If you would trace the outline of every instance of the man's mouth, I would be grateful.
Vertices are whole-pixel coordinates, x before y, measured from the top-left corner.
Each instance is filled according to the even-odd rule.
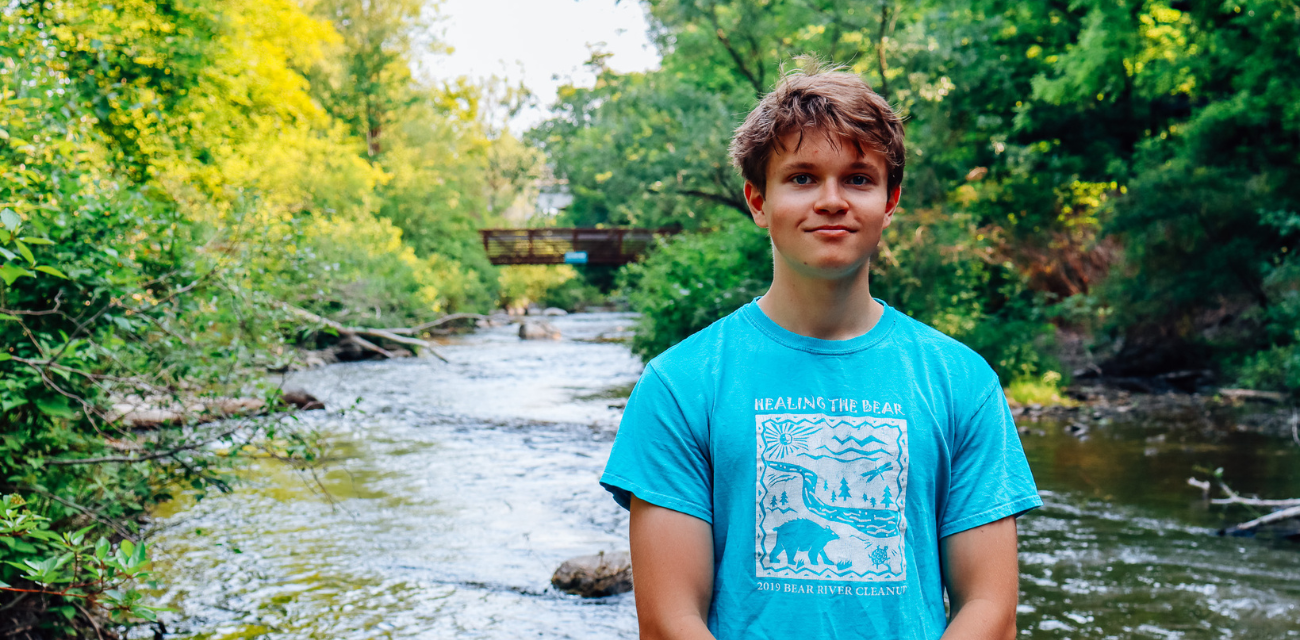
[[[818,235],[829,236],[841,236],[856,232],[855,230],[843,225],[824,225],[807,230]]]

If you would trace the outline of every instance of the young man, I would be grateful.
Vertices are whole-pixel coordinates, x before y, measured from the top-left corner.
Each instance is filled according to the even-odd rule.
[[[759,104],[735,134],[731,153],[745,180],[745,195],[755,223],[769,230],[774,254],[774,278],[768,293],[649,362],[626,408],[602,483],[631,514],[630,533],[637,607],[642,639],[1014,639],[1018,578],[1014,516],[1041,505],[997,376],[974,351],[870,297],[868,264],[898,203],[905,156],[901,122],[885,101],[850,73],[791,74]]]

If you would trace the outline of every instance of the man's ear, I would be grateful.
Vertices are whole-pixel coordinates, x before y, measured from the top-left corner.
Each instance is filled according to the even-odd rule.
[[[765,197],[762,191],[755,185],[747,180],[744,185],[744,191],[745,199],[752,217],[756,225],[762,228],[768,228],[768,221],[765,213],[763,209],[765,202]]]
[[[901,184],[893,189],[889,196],[885,212],[886,214],[885,226],[887,227],[892,221],[893,215],[899,203],[901,196]]]

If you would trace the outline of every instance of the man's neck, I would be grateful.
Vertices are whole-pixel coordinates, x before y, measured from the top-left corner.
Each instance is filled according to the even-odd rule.
[[[842,278],[826,279],[800,273],[784,263],[781,255],[775,255],[773,284],[757,303],[768,318],[783,328],[800,335],[827,340],[846,340],[860,336],[871,330],[883,315],[884,307],[871,297],[869,286],[869,266],[865,265]]]

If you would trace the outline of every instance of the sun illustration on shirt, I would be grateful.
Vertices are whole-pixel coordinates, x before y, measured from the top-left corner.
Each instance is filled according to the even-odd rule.
[[[797,421],[783,420],[772,420],[763,423],[763,439],[767,446],[764,452],[767,457],[785,458],[797,452],[807,450],[807,442],[810,435],[818,431],[818,426],[814,423],[804,420]]]

